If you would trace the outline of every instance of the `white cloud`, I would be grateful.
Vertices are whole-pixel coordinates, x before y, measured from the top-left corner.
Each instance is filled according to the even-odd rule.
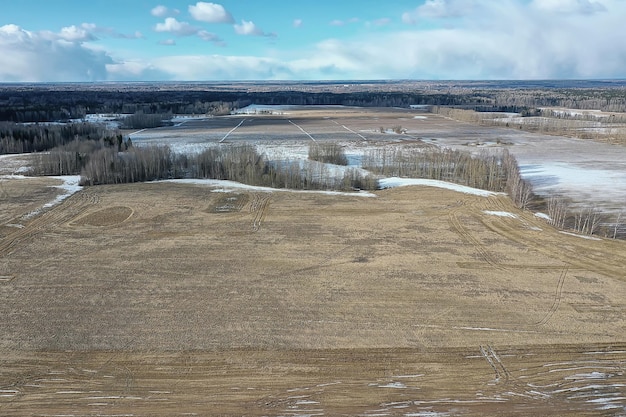
[[[224,46],[226,45],[224,41],[217,35],[204,30],[200,30],[197,34],[199,38],[200,38],[205,41],[214,43],[215,44],[219,46]]]
[[[425,3],[413,10],[403,13],[402,17],[402,21],[407,24],[414,24],[425,19],[438,19],[453,18],[465,16],[480,8],[485,4],[488,8],[490,3],[493,4],[497,3],[489,0],[426,0]]]
[[[161,5],[158,5],[151,10],[151,15],[159,18],[172,17],[177,15],[181,12],[180,11],[176,9],[170,9],[165,6]]]
[[[175,46],[176,44],[175,40],[171,39],[168,39],[160,41],[159,40],[158,44],[166,46]]]
[[[82,42],[86,38],[78,28],[68,28],[55,36],[51,36],[51,32],[34,32],[28,31],[16,25],[5,25],[0,28],[0,56],[4,56],[0,71],[0,81],[85,81],[106,80],[108,75],[106,66],[115,62],[105,52],[86,47]]]
[[[79,42],[92,41],[96,39],[94,35],[87,30],[87,29],[83,27],[78,27],[74,25],[67,27],[63,27],[59,33],[58,32],[58,37],[69,42]]]
[[[298,28],[302,27],[303,22],[302,19],[295,19],[293,22],[293,26],[294,28]]]
[[[287,64],[278,60],[268,58],[247,56],[200,55],[196,56],[175,56],[159,58],[153,62],[154,66],[164,73],[168,78],[178,80],[248,80],[271,79],[289,79],[294,77]]]
[[[277,35],[271,33],[266,33],[257,26],[251,21],[247,21],[242,19],[241,24],[235,24],[234,27],[235,32],[240,35],[263,36],[273,37]]]
[[[196,5],[190,5],[188,8],[190,15],[196,20],[209,23],[235,23],[234,19],[230,13],[220,4],[203,2],[197,2]]]
[[[164,22],[157,24],[153,29],[158,32],[170,33],[180,37],[191,36],[196,36],[205,41],[212,42],[217,45],[221,46],[225,45],[224,41],[216,35],[205,30],[203,30],[193,26],[186,22],[180,22],[174,18],[166,18]]]
[[[111,37],[125,39],[139,39],[144,38],[143,34],[137,30],[132,34],[127,34],[121,33],[112,28],[108,27],[102,27],[97,25],[93,23],[81,23],[81,28],[92,33],[97,33],[106,35]]]
[[[178,36],[190,36],[198,34],[199,29],[193,26],[186,22],[181,22],[176,19],[172,17],[168,17],[161,23],[156,24],[154,28],[155,32],[166,32],[171,33]]]
[[[589,14],[606,11],[606,7],[599,1],[587,0],[533,0],[531,5],[539,10],[547,12],[552,12],[566,14]]]
[[[626,8],[626,2],[622,0],[573,1],[558,0],[436,0],[430,0],[427,11],[415,9],[406,12],[419,24],[394,32],[360,34],[352,39],[322,40],[315,45],[295,50],[272,50],[272,57],[227,55],[167,56],[144,61],[114,59],[109,52],[95,50],[88,34],[107,34],[91,23],[55,32],[30,32],[13,24],[0,27],[0,56],[4,57],[0,70],[0,81],[177,80],[290,79],[374,79],[378,78],[461,79],[614,78],[626,78],[626,43],[620,42]],[[215,35],[175,19],[169,23],[163,22],[164,33],[184,33],[220,45],[224,42]],[[238,27],[242,34],[265,34],[252,22],[242,21]],[[602,12],[595,3],[607,10]],[[443,7],[437,14],[435,7]]]

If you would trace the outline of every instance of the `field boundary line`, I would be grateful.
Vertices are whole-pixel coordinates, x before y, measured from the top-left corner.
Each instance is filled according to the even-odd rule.
[[[314,138],[300,126],[292,121],[293,120],[288,119],[288,122],[295,126],[296,127],[300,130],[306,135],[314,142],[317,142],[315,138]]]
[[[339,125],[342,127],[346,130],[358,136],[363,139],[363,141],[367,142],[367,138],[362,135],[361,134],[356,132],[344,125]]]
[[[219,143],[223,143],[228,136],[232,133],[238,128],[245,122],[247,121],[247,119],[243,119],[238,125],[233,128],[228,132],[226,134],[219,142]]]

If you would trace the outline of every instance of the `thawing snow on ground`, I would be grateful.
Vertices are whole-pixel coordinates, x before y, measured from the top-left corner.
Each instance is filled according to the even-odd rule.
[[[0,155],[0,174],[17,174],[24,173],[28,172],[29,168],[26,161],[24,159],[30,158],[30,154],[6,154],[4,155]]]
[[[499,211],[483,211],[485,214],[502,217],[517,218],[518,218],[518,216],[514,214],[509,212]]]
[[[38,214],[43,210],[54,206],[60,203],[75,193],[81,190],[82,186],[79,185],[81,177],[76,175],[72,176],[57,176],[45,177],[48,178],[57,179],[63,181],[63,184],[55,186],[54,187],[64,190],[65,192],[56,197],[54,200],[45,204],[39,209],[27,214],[24,218],[29,218],[34,216]]]
[[[614,196],[617,201],[621,198],[621,204],[616,205],[615,209],[622,209],[626,203],[626,171],[598,169],[580,166],[574,164],[558,163],[548,164],[537,165],[522,165],[520,168],[522,176],[532,182],[534,192],[540,195],[562,194],[580,197],[591,200],[596,197]]]
[[[560,233],[567,235],[581,238],[589,240],[593,240],[598,241],[602,240],[602,239],[595,237],[586,235],[582,235],[564,231],[560,231]]]
[[[539,213],[535,213],[535,216],[539,218],[543,219],[547,221],[551,221],[552,220],[548,215],[544,213],[538,212]]]
[[[380,188],[389,188],[418,185],[441,188],[468,194],[486,197],[497,195],[497,193],[465,186],[442,181],[425,179],[402,178],[394,177],[379,179],[379,184]]]
[[[359,192],[347,192],[316,190],[302,190],[284,189],[249,185],[233,181],[227,180],[203,179],[171,179],[173,180],[154,181],[157,182],[165,182],[186,184],[202,185],[218,189],[215,191],[226,192],[231,192],[237,190],[248,190],[264,192],[291,192],[300,193],[319,194],[345,196],[368,197],[377,197],[373,193],[361,191]]]
[[[282,189],[249,185],[227,180],[203,179],[174,179],[155,182],[170,182],[174,183],[204,185],[215,188],[219,188],[221,191],[228,192],[236,190],[250,190],[266,192],[289,192],[352,196],[369,197],[377,197],[374,193],[362,191],[358,192],[345,192],[333,191],[311,190],[302,190]],[[442,181],[421,179],[415,179],[391,177],[379,180],[380,188],[391,188],[405,186],[417,185],[441,188],[463,193],[486,197],[495,195],[498,193],[473,188]],[[508,213],[512,216],[516,216],[515,215]]]

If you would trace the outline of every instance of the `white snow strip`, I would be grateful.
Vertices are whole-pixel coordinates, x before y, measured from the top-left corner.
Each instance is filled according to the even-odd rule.
[[[29,178],[23,175],[2,175],[1,174],[0,179],[10,179],[8,180],[15,179],[25,179]]]
[[[376,194],[364,191],[354,192],[324,191],[326,190],[303,190],[283,189],[249,185],[227,180],[203,179],[170,179],[172,180],[155,181],[156,183],[161,182],[166,182],[188,184],[203,185],[216,188],[215,192],[230,192],[240,189],[267,192],[288,192],[310,194],[317,194],[359,197],[377,197]]]
[[[147,130],[148,129],[142,129],[140,130],[139,130],[129,134],[128,136],[130,137],[136,134],[138,134]]]
[[[383,385],[378,385],[379,388],[390,388],[401,389],[405,389],[407,388],[405,384],[398,382],[393,382]]]
[[[518,218],[518,216],[514,214],[509,212],[499,211],[491,211],[485,210],[484,213],[490,215],[502,217],[517,218]]]
[[[411,186],[415,185],[426,186],[441,188],[468,194],[486,197],[497,195],[497,193],[465,186],[437,180],[407,178],[391,177],[378,180],[380,188],[391,188],[405,186]]]
[[[288,120],[289,122],[290,123],[295,126],[311,139],[313,142],[317,142],[316,141],[309,133],[305,131],[302,127],[290,120]]]
[[[544,213],[538,212],[539,213],[535,213],[535,216],[542,219],[549,221],[553,220],[548,216],[548,215]]]
[[[599,241],[603,240],[601,239],[596,237],[584,235],[577,234],[569,232],[561,231],[560,232],[560,233],[571,236],[573,236],[589,240]]]
[[[44,209],[49,208],[61,203],[64,200],[82,189],[82,186],[79,185],[81,177],[77,175],[72,176],[57,176],[45,177],[56,179],[63,181],[63,184],[53,187],[60,188],[66,192],[58,196],[52,201],[43,205],[41,208],[34,211],[24,216],[27,219],[36,215],[40,213]]]
[[[224,142],[225,139],[238,128],[248,119],[243,119],[238,125],[233,128],[227,133],[226,134],[219,142],[220,143]]]
[[[366,138],[362,135],[356,132],[344,125],[341,125],[344,129],[362,138],[364,140],[362,141],[367,141],[367,138]]]

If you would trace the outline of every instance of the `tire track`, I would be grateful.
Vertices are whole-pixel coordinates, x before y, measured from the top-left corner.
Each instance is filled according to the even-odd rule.
[[[556,290],[555,298],[552,305],[546,314],[536,325],[541,326],[546,324],[553,316],[560,306],[563,297],[562,296],[565,279],[570,268],[564,268],[561,273],[558,280]]]
[[[471,233],[465,228],[459,218],[460,209],[465,206],[459,206],[451,210],[448,216],[449,222],[454,231],[464,240],[473,246],[478,253],[481,259],[485,261],[488,265],[497,269],[505,270],[484,247],[480,241]]]
[[[562,244],[562,240],[567,238],[566,236],[553,234],[546,230],[540,235],[534,234],[530,235],[525,227],[516,227],[514,222],[500,220],[494,216],[482,216],[482,223],[491,231],[501,236],[545,255],[551,259],[560,261],[570,269],[577,269],[590,271],[602,274],[608,277],[623,279],[626,274],[626,258],[623,251],[606,252],[606,256],[601,260],[590,258],[589,253],[588,241],[578,243],[573,237],[566,246]],[[524,221],[529,224],[538,226],[539,224],[520,216],[520,226]],[[547,228],[544,222],[542,228]],[[613,243],[607,241],[607,246]]]
[[[90,205],[97,204],[99,197],[92,197],[86,198],[82,195],[83,191],[80,191],[63,200],[61,203],[49,208],[33,217],[21,228],[16,229],[0,241],[0,256],[6,255],[10,254],[19,243],[28,241],[39,235],[52,227],[60,225],[69,221],[75,217],[80,212]]]
[[[544,255],[565,265],[570,269],[585,270],[599,273],[612,278],[622,278],[626,276],[626,258],[623,251],[619,247],[607,253],[600,259],[595,259],[589,249],[589,241],[573,238],[569,240],[567,245],[562,245],[563,239],[568,239],[561,234],[556,234],[554,228],[527,211],[521,213],[514,207],[508,197],[496,196],[482,200],[479,204],[480,210],[499,210],[508,212],[516,211],[517,219],[493,216],[480,216],[481,223],[491,231],[503,237]],[[543,232],[529,234],[529,228]],[[608,246],[614,242],[604,242]]]
[[[511,375],[493,348],[489,345],[484,346],[480,345],[479,348],[481,354],[485,359],[493,370],[494,370],[496,382],[500,382],[504,378],[504,383],[508,383]]]
[[[271,195],[267,194],[265,195],[255,194],[253,200],[250,204],[250,212],[254,213],[254,217],[252,223],[252,230],[255,232],[259,231],[268,211],[269,205],[271,199]]]

